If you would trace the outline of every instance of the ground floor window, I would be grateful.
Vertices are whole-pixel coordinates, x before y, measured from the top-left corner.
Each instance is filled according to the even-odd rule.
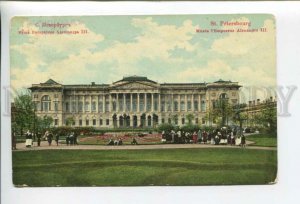
[[[99,122],[100,124],[101,127],[103,124],[103,120],[101,118]]]
[[[109,125],[109,119],[106,119],[106,125]]]
[[[79,126],[82,126],[82,120],[80,118],[79,122]]]
[[[54,121],[54,125],[57,126],[58,124],[58,119],[55,119]]]
[[[86,120],[86,126],[89,126],[89,120]]]
[[[185,124],[185,118],[182,118],[182,124]]]
[[[96,119],[93,119],[93,126],[97,125],[96,124]]]

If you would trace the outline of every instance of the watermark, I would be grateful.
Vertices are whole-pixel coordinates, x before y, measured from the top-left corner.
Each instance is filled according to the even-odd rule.
[[[257,105],[268,101],[276,102],[278,107],[277,116],[284,117],[288,117],[292,115],[289,111],[289,106],[291,101],[294,94],[298,86],[290,85],[288,86],[267,87],[247,86],[243,87],[239,94],[239,103],[249,106],[249,104],[253,105]],[[4,96],[3,107],[4,107],[3,116],[11,117],[11,105],[14,101],[14,98],[23,93],[23,94],[27,92],[30,93],[28,89],[24,89],[22,92],[18,91],[12,87],[8,86],[2,87],[2,92]],[[74,88],[74,90],[68,90],[69,93],[75,98],[76,93]],[[46,90],[51,91],[51,87]],[[57,88],[52,90],[52,91],[57,90]]]

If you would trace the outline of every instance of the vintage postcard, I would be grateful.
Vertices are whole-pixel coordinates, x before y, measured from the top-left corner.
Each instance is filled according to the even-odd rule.
[[[113,186],[181,186],[271,184],[277,181],[277,99],[275,91],[276,83],[276,48],[275,39],[276,27],[275,18],[269,14],[235,14],[217,15],[202,15],[62,16],[16,16],[11,20],[10,41],[10,56],[11,86],[14,96],[11,104],[12,152],[13,184],[18,187]]]

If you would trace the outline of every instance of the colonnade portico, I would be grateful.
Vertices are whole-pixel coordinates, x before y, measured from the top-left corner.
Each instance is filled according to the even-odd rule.
[[[145,77],[137,76],[130,76],[122,79],[111,84],[97,84],[93,83],[88,85],[63,85],[58,83],[51,79],[43,83],[37,84],[33,84],[31,88],[32,94],[32,100],[36,106],[36,111],[37,115],[42,117],[46,115],[54,118],[54,123],[58,126],[66,125],[66,119],[71,117],[75,119],[75,126],[91,126],[91,124],[96,127],[124,127],[124,116],[127,121],[126,125],[131,127],[150,126],[154,124],[169,123],[177,117],[175,125],[184,125],[186,114],[192,114],[197,122],[203,120],[208,109],[210,109],[221,94],[227,94],[229,102],[238,103],[239,97],[239,86],[237,82],[225,81],[220,80],[212,83],[166,83],[160,84]],[[46,104],[44,108],[42,108],[42,104]]]

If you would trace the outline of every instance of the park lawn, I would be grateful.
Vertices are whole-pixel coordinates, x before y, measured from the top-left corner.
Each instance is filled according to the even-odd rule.
[[[267,184],[275,180],[277,172],[277,150],[264,150],[220,148],[216,149],[167,149],[145,150],[52,150],[30,151],[13,151],[13,182],[17,187],[25,184],[29,186],[129,186],[170,185],[220,185],[243,184]]]
[[[247,140],[255,142],[254,144],[251,145],[258,146],[275,147],[277,147],[277,137],[275,136],[273,136],[265,134],[256,134],[254,135],[250,135],[246,137]]]

